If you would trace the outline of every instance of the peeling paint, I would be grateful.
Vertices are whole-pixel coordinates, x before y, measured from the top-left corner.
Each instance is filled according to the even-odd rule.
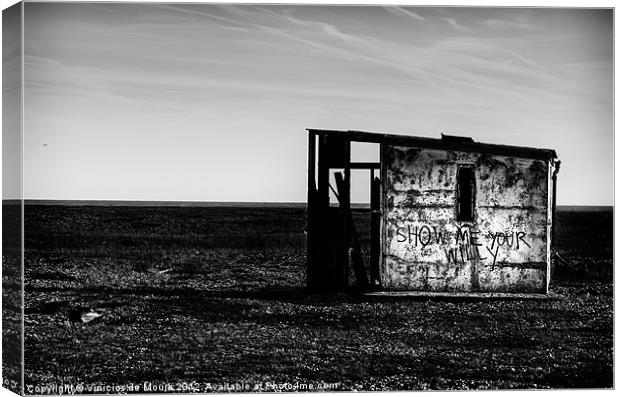
[[[380,271],[382,288],[397,290],[456,291],[546,292],[548,283],[549,199],[550,166],[547,161],[467,152],[386,145],[383,160],[386,168],[384,186],[384,230],[383,259]],[[474,220],[470,222],[457,222],[457,170],[462,165],[473,167],[476,187]]]

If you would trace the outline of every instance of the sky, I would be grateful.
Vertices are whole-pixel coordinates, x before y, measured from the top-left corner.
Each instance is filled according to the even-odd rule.
[[[24,29],[24,197],[31,199],[242,201],[304,202],[306,198],[307,152],[307,128],[361,130],[439,138],[441,133],[468,136],[480,142],[556,149],[562,164],[558,181],[558,205],[613,205],[613,23],[611,10],[544,8],[503,8],[259,5],[26,3]],[[367,201],[367,176],[354,174],[352,201]],[[374,155],[367,147],[354,147],[354,160],[371,160]]]

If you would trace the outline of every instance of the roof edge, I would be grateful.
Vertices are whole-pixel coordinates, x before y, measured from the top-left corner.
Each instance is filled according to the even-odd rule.
[[[353,141],[361,142],[386,143],[405,146],[420,147],[432,149],[461,151],[488,154],[503,155],[512,157],[536,159],[549,161],[559,159],[554,149],[536,148],[521,146],[506,145],[477,142],[470,138],[466,137],[449,135],[450,139],[444,139],[423,137],[408,135],[402,135],[353,130],[341,130],[319,129],[308,128],[306,130],[310,133],[333,135],[346,135]]]

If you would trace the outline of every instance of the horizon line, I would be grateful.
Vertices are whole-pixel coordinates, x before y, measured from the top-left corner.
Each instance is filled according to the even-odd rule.
[[[160,206],[215,207],[238,206],[263,207],[307,207],[307,201],[213,201],[181,200],[129,200],[95,199],[2,199],[3,204],[19,203],[23,201],[24,205],[41,205],[92,206],[97,205],[120,206]],[[576,207],[583,208],[592,207],[599,208],[603,207],[614,208],[614,204],[558,204],[557,208],[567,208]],[[369,207],[369,203],[359,202],[350,204],[354,208],[362,208]]]

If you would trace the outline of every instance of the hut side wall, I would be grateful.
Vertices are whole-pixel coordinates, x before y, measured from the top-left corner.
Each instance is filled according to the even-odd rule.
[[[383,151],[384,180],[383,259],[380,270],[382,288],[396,290],[546,292],[548,287],[548,273],[550,230],[549,193],[550,167],[546,161],[473,153],[405,147],[386,144]],[[473,222],[457,222],[457,171],[462,166],[472,167],[476,176],[475,215]]]

